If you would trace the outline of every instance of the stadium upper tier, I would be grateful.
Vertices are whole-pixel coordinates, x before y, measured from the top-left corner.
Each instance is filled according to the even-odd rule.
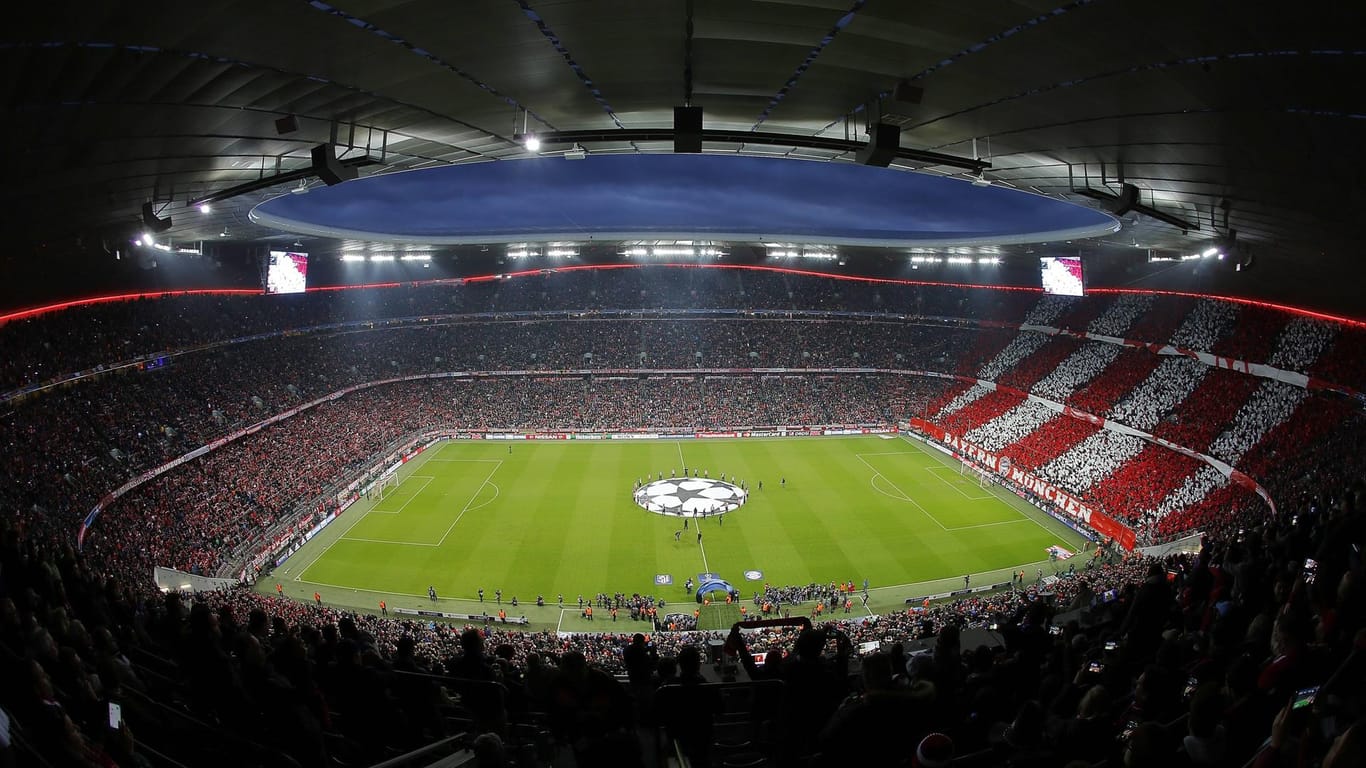
[[[1366,337],[1366,325],[1338,323],[1252,304],[1170,295],[1095,293],[1085,298],[1047,297],[1035,290],[870,281],[747,268],[651,265],[609,269],[536,270],[526,273],[433,284],[318,291],[296,296],[202,295],[83,304],[70,308],[0,315],[0,393],[36,385],[100,366],[265,333],[305,329],[339,323],[496,312],[603,310],[798,310],[864,312],[959,320],[972,323],[1035,324],[1193,350],[1313,375],[1358,390],[1366,390],[1366,364],[1357,353]]]

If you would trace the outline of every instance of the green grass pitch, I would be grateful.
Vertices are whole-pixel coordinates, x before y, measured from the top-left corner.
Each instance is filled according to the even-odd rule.
[[[498,588],[511,615],[527,613],[535,623],[580,629],[576,598],[602,592],[655,594],[690,612],[682,582],[707,570],[718,574],[749,596],[759,584],[745,580],[745,571],[761,570],[764,581],[779,585],[867,579],[875,594],[874,608],[888,609],[916,592],[895,587],[961,576],[1028,565],[1045,562],[1050,544],[1078,551],[1082,538],[999,488],[983,488],[948,459],[906,438],[861,437],[667,441],[515,442],[455,441],[437,445],[401,469],[401,483],[378,500],[357,503],[260,585],[269,592],[278,581],[306,600],[317,590],[327,602],[370,610],[383,598],[392,606],[424,607],[428,585],[436,587],[444,610],[475,612],[477,589],[484,588],[490,611]],[[748,482],[749,502],[723,518],[696,520],[676,539],[682,520],[645,511],[631,497],[636,479],[682,469],[684,465]],[[673,586],[656,586],[656,574],[671,575]],[[534,611],[537,594],[545,597],[548,609]],[[591,628],[606,631],[601,611]],[[573,611],[557,611],[558,594]],[[507,605],[515,595],[521,604],[515,612]]]

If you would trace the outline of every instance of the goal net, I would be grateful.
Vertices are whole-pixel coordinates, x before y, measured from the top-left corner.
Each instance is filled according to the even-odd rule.
[[[976,465],[964,460],[960,460],[960,476],[964,482],[975,483],[979,488],[987,489],[993,484],[987,472]]]
[[[373,485],[368,494],[368,498],[375,499],[382,499],[398,487],[399,476],[395,473],[380,477]]]

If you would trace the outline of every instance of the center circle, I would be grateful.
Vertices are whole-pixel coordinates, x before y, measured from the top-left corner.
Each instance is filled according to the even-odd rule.
[[[707,478],[669,478],[646,483],[635,489],[633,497],[636,504],[647,511],[663,515],[694,518],[723,514],[734,510],[746,502],[748,493],[746,489],[733,483]]]

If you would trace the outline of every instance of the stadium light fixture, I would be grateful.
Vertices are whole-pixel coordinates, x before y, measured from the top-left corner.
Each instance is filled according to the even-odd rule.
[[[152,235],[148,232],[144,232],[142,236],[141,243],[143,245],[149,246],[149,247],[154,245],[155,241]]]
[[[392,254],[374,254],[369,257],[370,262],[391,262],[395,260],[395,256]]]
[[[1211,247],[1202,252],[1201,255],[1202,257],[1207,258],[1217,255],[1219,253],[1219,249],[1216,247]]]
[[[534,134],[528,134],[525,138],[524,145],[527,150],[531,152],[539,152],[541,145],[540,139]]]
[[[429,262],[432,258],[430,254],[406,254],[401,257],[401,261],[410,262]]]
[[[365,256],[361,254],[346,253],[341,256],[341,261],[352,263],[365,261]]]
[[[206,202],[207,203],[202,203],[197,206],[198,210],[201,214],[209,214],[212,209],[210,204]]]

